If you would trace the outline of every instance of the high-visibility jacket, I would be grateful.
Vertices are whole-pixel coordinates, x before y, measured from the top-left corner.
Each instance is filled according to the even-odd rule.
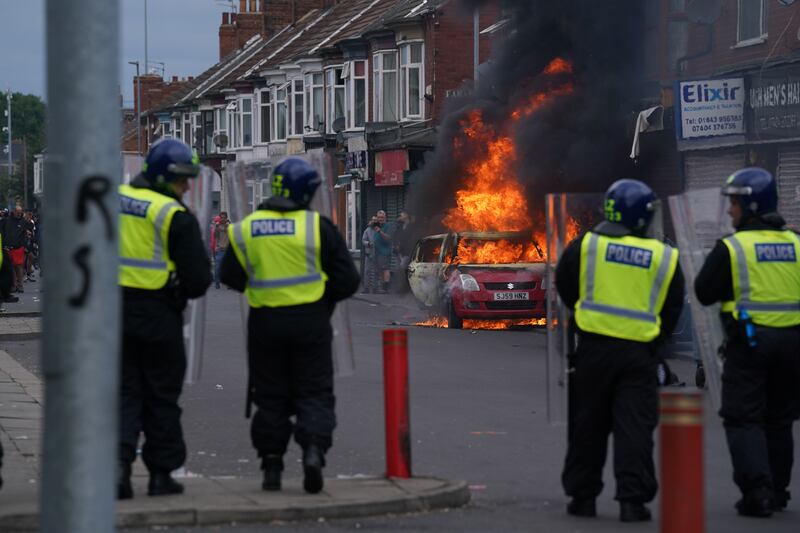
[[[257,210],[239,223],[229,225],[228,229],[231,245],[240,264],[246,271],[248,278],[245,294],[251,307],[285,307],[316,302],[323,297],[328,277],[321,267],[321,238],[319,213],[303,210],[282,212],[267,210]]]
[[[619,237],[610,237],[590,232],[584,236],[581,245],[580,296],[575,308],[575,317],[578,327],[583,331],[617,338],[641,342],[650,342],[660,334],[661,326],[660,314],[677,267],[678,257],[677,250],[656,240],[631,236]]]
[[[793,231],[767,230],[739,231],[723,240],[730,253],[734,297],[734,301],[722,303],[722,312],[731,312],[738,321],[741,309],[747,310],[754,324],[771,327],[790,327],[800,325],[800,264],[797,259],[800,248],[800,238]]]
[[[167,284],[171,272],[175,271],[175,265],[169,254],[168,239],[170,226],[175,213],[186,209],[174,199],[147,188],[136,188],[123,184],[119,189],[121,205],[120,219],[120,240],[119,255],[120,259],[119,284],[124,287],[151,290],[161,289]]]

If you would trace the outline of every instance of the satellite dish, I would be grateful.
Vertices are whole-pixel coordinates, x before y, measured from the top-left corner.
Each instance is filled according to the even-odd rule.
[[[691,22],[702,24],[712,24],[717,21],[721,14],[721,8],[722,0],[688,0],[686,10],[687,16]]]
[[[344,130],[346,126],[345,119],[344,117],[339,117],[334,121],[332,125],[332,129],[335,133],[339,133]]]
[[[213,136],[213,142],[218,148],[223,149],[227,148],[228,142],[228,136],[224,133],[220,133]]]

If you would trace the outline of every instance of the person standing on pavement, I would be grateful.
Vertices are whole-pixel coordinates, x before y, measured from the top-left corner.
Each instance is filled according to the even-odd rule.
[[[23,215],[23,208],[17,204],[12,216],[7,217],[2,220],[2,228],[0,228],[0,233],[4,244],[4,248],[7,252],[12,262],[14,275],[13,291],[21,293],[24,293],[23,283],[25,276],[25,247],[27,232],[31,228],[31,224],[24,220]]]
[[[378,286],[378,276],[375,249],[375,241],[376,227],[378,223],[377,216],[373,216],[362,235],[362,247],[364,258],[362,273],[363,281],[363,293],[377,292]]]
[[[373,225],[374,233],[374,245],[376,262],[377,282],[378,288],[376,292],[380,294],[388,293],[389,283],[391,279],[392,245],[392,233],[393,229],[392,225],[387,223],[387,216],[385,211],[381,210],[377,212],[377,224]]]
[[[595,499],[603,489],[602,476],[610,432],[614,438],[614,472],[617,483],[615,499],[620,502],[620,519],[624,522],[649,521],[652,515],[645,505],[654,498],[658,488],[653,460],[653,434],[658,418],[657,344],[672,332],[682,310],[684,283],[678,264],[678,251],[645,235],[655,211],[657,197],[648,186],[638,180],[619,180],[608,189],[605,199],[605,220],[569,245],[558,262],[556,276],[558,293],[566,305],[574,309],[574,323],[578,336],[577,350],[570,357],[570,388],[568,446],[562,480],[566,493],[571,499],[566,511],[573,516],[596,517]]]
[[[245,294],[250,306],[248,325],[248,363],[249,371],[248,410],[251,399],[257,408],[251,427],[251,439],[260,459],[264,477],[262,488],[269,491],[280,490],[284,456],[292,435],[303,450],[304,488],[307,493],[319,493],[323,487],[322,470],[336,424],[334,405],[331,316],[336,303],[351,296],[358,288],[360,279],[343,237],[330,220],[307,208],[321,180],[316,170],[301,158],[287,158],[274,169],[272,184],[273,196],[262,203],[255,212],[229,227],[230,246],[223,259],[221,277],[225,284]]]
[[[698,299],[704,306],[722,302],[721,314],[725,332],[721,414],[734,470],[734,481],[743,495],[736,505],[738,513],[745,516],[767,517],[786,508],[790,498],[789,487],[793,462],[792,422],[800,417],[800,266],[798,262],[800,239],[796,233],[786,229],[784,219],[777,213],[778,199],[777,187],[772,174],[762,168],[744,168],[729,177],[721,192],[730,198],[729,214],[736,232],[718,241],[708,256],[695,282],[695,291]]]
[[[120,284],[123,289],[123,331],[118,499],[134,497],[130,477],[140,432],[144,433],[145,441],[142,447],[142,458],[150,474],[148,496],[183,493],[183,486],[171,478],[171,472],[184,465],[186,450],[180,421],[181,409],[178,404],[187,364],[183,340],[183,312],[188,299],[202,297],[211,283],[210,261],[202,239],[198,222],[182,202],[182,196],[189,189],[188,180],[197,176],[200,170],[198,159],[189,146],[179,140],[165,139],[154,144],[147,154],[142,172],[131,183],[120,187],[121,212],[120,219]]]
[[[222,211],[218,216],[218,220],[214,226],[213,238],[214,246],[214,278],[215,288],[220,289],[220,269],[225,252],[229,245],[228,231],[229,221],[227,212]]]
[[[408,288],[408,283],[407,276],[405,275],[415,243],[413,231],[412,221],[407,211],[401,211],[398,217],[394,232],[392,236],[394,251],[398,258],[397,272],[400,274],[399,279],[393,282],[394,289],[398,292],[403,293],[407,292]]]

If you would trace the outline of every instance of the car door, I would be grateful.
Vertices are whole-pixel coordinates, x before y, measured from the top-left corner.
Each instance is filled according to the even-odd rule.
[[[446,235],[436,235],[421,239],[417,244],[413,252],[407,271],[409,285],[415,297],[426,306],[432,307],[436,305],[439,299],[441,283],[441,273],[446,265],[442,262],[443,246]]]

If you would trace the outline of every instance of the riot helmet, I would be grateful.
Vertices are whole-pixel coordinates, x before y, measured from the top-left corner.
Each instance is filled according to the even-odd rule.
[[[774,178],[770,172],[762,168],[754,167],[748,167],[737,171],[729,176],[721,192],[724,196],[733,196],[739,198],[742,209],[752,215],[761,216],[777,212],[778,198],[777,185]]]
[[[286,207],[291,208],[303,209],[308,206],[316,190],[321,183],[321,179],[317,171],[304,159],[297,157],[289,157],[280,163],[273,171],[272,186],[272,198]]]
[[[181,141],[173,139],[162,139],[153,144],[147,154],[142,170],[142,176],[155,186],[161,186],[175,182],[180,178],[195,178],[200,172],[199,158],[188,145]]]
[[[642,233],[646,230],[653,218],[656,210],[657,196],[650,187],[640,181],[631,179],[620,179],[612,184],[606,192],[604,208],[605,219],[610,222],[622,224],[633,232]]]

